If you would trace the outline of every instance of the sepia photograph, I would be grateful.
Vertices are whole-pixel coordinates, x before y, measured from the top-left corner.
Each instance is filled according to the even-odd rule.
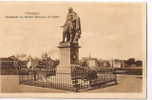
[[[146,98],[146,81],[147,77],[146,73],[146,58],[146,42],[146,2],[55,2],[0,2],[0,97],[41,97],[64,98]]]

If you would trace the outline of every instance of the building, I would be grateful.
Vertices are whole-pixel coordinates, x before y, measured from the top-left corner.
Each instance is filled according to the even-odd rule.
[[[99,68],[99,64],[97,59],[96,58],[88,57],[83,57],[80,61],[80,62],[82,66],[86,66],[93,70],[97,69],[98,66]]]
[[[0,67],[1,73],[2,75],[9,74],[17,74],[17,70],[19,66],[18,65],[18,60],[13,56],[5,58],[0,58]]]
[[[115,60],[111,60],[110,63],[113,68],[124,68],[125,66],[125,61],[124,60],[114,59]]]

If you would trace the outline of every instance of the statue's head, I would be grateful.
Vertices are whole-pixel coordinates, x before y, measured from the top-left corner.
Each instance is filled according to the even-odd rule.
[[[68,8],[69,13],[73,12],[73,8],[71,7]]]

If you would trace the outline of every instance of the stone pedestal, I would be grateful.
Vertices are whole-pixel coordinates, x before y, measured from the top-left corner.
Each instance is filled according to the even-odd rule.
[[[58,67],[57,68],[57,73],[67,73],[71,74],[71,69],[72,65],[75,65],[79,63],[79,48],[80,48],[78,44],[79,43],[60,43],[58,47],[60,50],[60,63]]]
[[[72,81],[72,69],[73,65],[75,65],[79,63],[79,48],[80,48],[78,44],[74,43],[60,43],[58,47],[60,51],[59,50],[60,54],[60,63],[57,67],[56,74],[55,76],[51,76],[46,80],[54,84],[58,84],[58,85],[63,87],[60,88],[73,88],[75,84],[74,81],[73,79]]]

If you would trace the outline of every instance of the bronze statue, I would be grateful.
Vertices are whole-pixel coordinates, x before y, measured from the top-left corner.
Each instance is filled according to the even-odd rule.
[[[63,27],[63,37],[62,42],[79,43],[78,42],[79,37],[80,39],[81,31],[81,26],[80,19],[76,12],[74,12],[73,8],[70,7],[68,10],[67,18],[66,19],[65,24],[61,27]]]

